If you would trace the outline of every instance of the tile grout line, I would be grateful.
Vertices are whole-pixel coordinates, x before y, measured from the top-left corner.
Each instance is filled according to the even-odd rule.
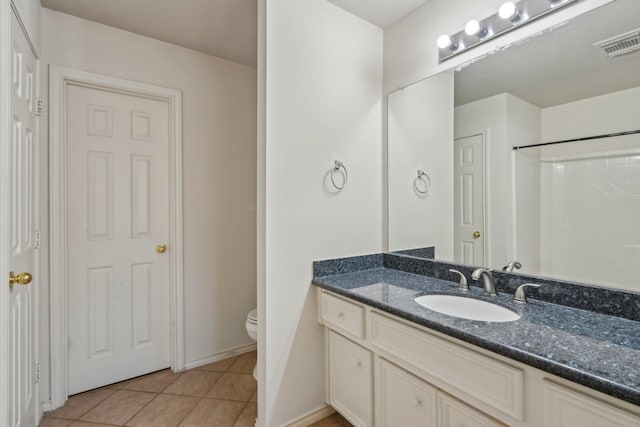
[[[202,372],[218,372],[221,374],[220,376],[215,382],[210,389],[206,392],[204,396],[200,396],[198,401],[196,404],[185,416],[177,425],[176,427],[180,426],[188,417],[193,411],[195,411],[198,406],[205,399],[207,394],[212,390],[215,385],[222,377],[226,371],[233,363],[231,365],[221,372],[219,371],[215,371],[199,370]],[[196,369],[193,370],[197,370],[197,367]],[[167,394],[168,396],[168,393],[164,393]]]
[[[115,391],[86,412],[79,416],[75,421],[82,422],[86,422],[80,419],[93,409],[94,409],[107,399],[111,397],[119,391],[123,391],[139,393],[146,393],[155,394],[155,396],[129,419],[123,424],[119,425],[118,424],[102,423],[105,424],[114,425],[120,427],[126,426],[126,424],[130,421],[141,411],[155,399],[161,392],[155,392],[134,390],[123,388],[132,381],[164,371],[165,369],[158,371],[132,378],[128,380],[123,380],[127,382],[120,387],[122,388],[110,388],[113,384],[104,387]],[[174,382],[182,375],[178,375],[171,383],[166,386],[163,390],[170,386]]]
[[[205,397],[200,397],[200,399],[198,401],[191,410],[189,410],[185,416],[178,422],[175,427],[179,427],[198,406],[200,403],[204,398]]]
[[[166,395],[171,396],[171,394],[165,393],[162,392],[168,388],[181,377],[183,373],[181,371],[176,377],[159,392],[156,392],[154,397],[146,404],[142,407],[128,420],[122,425],[122,427],[126,427],[128,423],[134,419],[141,411],[149,405],[159,396],[163,394]],[[130,391],[134,391],[132,390],[127,390]]]
[[[244,411],[248,405],[249,402],[247,401],[238,415],[231,427],[234,427],[235,425],[238,421],[244,412]],[[250,400],[250,397],[249,398]]]
[[[170,387],[170,385],[174,383],[179,378],[177,378],[170,384],[161,391],[158,395],[172,396],[191,397],[197,398],[199,399],[194,407],[189,411],[185,415],[176,425],[176,427],[180,425],[196,408],[206,397],[206,396],[215,386],[219,380],[225,372],[213,371],[200,371],[203,372],[216,372],[221,374],[212,385],[210,389],[202,396],[198,396],[179,394],[165,393],[166,389]]]
[[[160,394],[161,393],[155,393],[155,396],[148,402],[144,405],[130,418],[122,424],[123,427],[126,426],[132,420],[145,408],[153,402]]]
[[[93,406],[84,412],[79,415],[79,416],[75,418],[71,424],[76,421],[80,421],[80,418],[88,413],[110,397],[118,391],[115,389],[108,389],[114,391],[103,399],[98,402]],[[69,397],[65,403],[65,406],[68,401],[69,401]]]

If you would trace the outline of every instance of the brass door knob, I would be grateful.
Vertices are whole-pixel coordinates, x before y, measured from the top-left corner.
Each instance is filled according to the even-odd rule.
[[[14,285],[14,284],[27,285],[32,282],[32,276],[30,273],[26,272],[21,273],[17,275],[16,276],[13,272],[9,272],[9,281],[10,289],[12,289]]]
[[[481,236],[481,232],[479,231],[475,231],[473,234],[473,238],[476,239],[480,238]]]
[[[162,253],[166,252],[167,248],[168,247],[164,244],[161,244],[156,247],[157,254],[158,253]]]

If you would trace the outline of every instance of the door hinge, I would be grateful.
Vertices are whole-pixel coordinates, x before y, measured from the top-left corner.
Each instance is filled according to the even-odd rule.
[[[41,243],[41,233],[38,231],[37,230],[34,234],[34,243],[35,249],[40,249]]]
[[[41,378],[41,368],[40,364],[36,364],[35,367],[35,383],[39,383]]]
[[[43,104],[43,100],[41,99],[37,99],[36,102],[36,110],[35,112],[36,116],[42,116],[43,112],[44,105]]]

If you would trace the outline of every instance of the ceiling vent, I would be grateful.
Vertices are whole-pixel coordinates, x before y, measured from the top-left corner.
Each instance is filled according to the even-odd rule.
[[[640,49],[640,28],[627,33],[595,43],[594,46],[600,48],[605,56],[610,58],[629,53]]]

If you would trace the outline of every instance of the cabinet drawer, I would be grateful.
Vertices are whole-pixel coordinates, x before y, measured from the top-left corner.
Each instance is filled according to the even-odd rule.
[[[494,420],[453,398],[443,393],[438,393],[438,427],[503,427],[505,425]]]
[[[370,322],[370,340],[373,345],[388,353],[417,367],[433,377],[454,388],[453,393],[467,395],[470,401],[477,401],[519,420],[523,420],[523,371],[445,340],[376,313],[371,313]]]
[[[352,335],[359,338],[364,338],[364,308],[356,304],[347,301],[324,292],[322,294],[322,320],[324,324],[343,333]]]
[[[585,427],[640,427],[640,418],[632,415],[592,398],[554,383],[544,380],[544,389],[545,427],[572,427],[576,426]]]
[[[373,410],[372,402],[373,398],[373,383],[372,356],[370,351],[334,332],[329,330],[329,390],[330,404],[354,425],[360,427],[367,427],[372,426]]]
[[[376,374],[376,427],[437,427],[437,390],[423,381],[391,363],[383,359],[378,359]]]

